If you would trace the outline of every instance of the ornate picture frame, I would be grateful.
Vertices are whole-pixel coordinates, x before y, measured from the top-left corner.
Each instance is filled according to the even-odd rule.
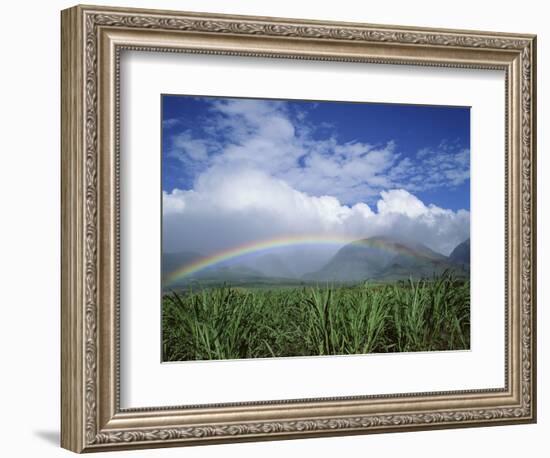
[[[353,434],[526,423],[536,422],[536,36],[528,35],[405,27],[86,6],[76,6],[62,12],[62,152],[62,250],[61,359],[62,363],[61,446],[76,452],[83,452],[259,440],[268,440]],[[119,293],[120,252],[119,243],[120,54],[124,51],[187,53],[495,70],[505,71],[505,228],[505,388],[492,389],[327,398],[132,409],[120,408]]]

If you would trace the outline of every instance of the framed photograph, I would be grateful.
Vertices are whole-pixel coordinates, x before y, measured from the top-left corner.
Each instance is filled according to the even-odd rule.
[[[536,422],[536,211],[535,36],[529,35],[83,6],[62,11],[62,447],[78,452],[524,423]]]

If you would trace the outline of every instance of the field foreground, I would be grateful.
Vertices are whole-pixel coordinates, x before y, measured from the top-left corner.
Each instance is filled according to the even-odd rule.
[[[363,284],[352,286],[310,286],[268,289],[224,286],[164,295],[162,303],[162,331],[163,361],[210,360],[302,356],[338,355],[470,349],[470,285],[468,281],[445,274],[434,279],[401,281],[391,284]]]

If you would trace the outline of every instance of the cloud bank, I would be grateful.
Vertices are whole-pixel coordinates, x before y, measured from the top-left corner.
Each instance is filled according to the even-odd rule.
[[[359,239],[377,235],[384,235],[421,243],[445,255],[469,236],[470,214],[464,210],[453,211],[426,204],[414,195],[417,191],[460,185],[469,179],[469,151],[456,143],[444,141],[435,149],[424,149],[403,158],[393,140],[383,144],[340,141],[330,124],[322,123],[315,125],[308,123],[306,113],[293,111],[283,102],[233,99],[211,101],[208,117],[201,122],[201,132],[187,128],[178,120],[165,120],[167,128],[182,128],[172,135],[166,153],[180,162],[182,173],[190,173],[192,187],[163,192],[163,250],[167,252],[192,251],[207,254],[242,244],[282,236],[321,234]]]
[[[461,210],[455,212],[432,205],[426,205],[411,193],[402,189],[382,191],[375,210],[364,203],[358,203],[352,206],[344,205],[334,196],[313,196],[293,188],[287,183],[258,170],[244,169],[230,173],[220,167],[214,167],[200,177],[194,190],[175,190],[163,194],[163,241],[165,251],[183,251],[192,248],[202,253],[211,253],[228,247],[285,235],[328,234],[360,239],[376,235],[385,235],[422,243],[443,254],[448,254],[459,243],[469,237],[469,212]]]

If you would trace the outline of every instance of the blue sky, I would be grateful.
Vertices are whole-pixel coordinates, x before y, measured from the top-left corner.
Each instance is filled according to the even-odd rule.
[[[240,152],[231,156],[237,147],[246,145],[262,134],[254,123],[254,116],[263,123],[270,123],[270,119],[281,120],[282,141],[277,141],[276,132],[267,134],[268,141],[262,146],[259,138],[251,152],[252,160],[249,165],[256,167],[258,163],[271,174],[291,184],[294,188],[312,195],[335,195],[343,204],[351,205],[361,202],[371,205],[377,202],[381,190],[406,189],[425,203],[452,210],[470,209],[469,151],[470,143],[470,109],[466,107],[449,107],[385,104],[305,101],[277,101],[258,99],[238,99],[164,95],[162,99],[162,146],[163,190],[170,193],[175,189],[192,190],[200,175],[217,163],[232,166],[246,165],[247,157]],[[261,164],[261,157],[270,140],[273,148],[286,149],[295,162],[279,168],[276,164]],[[364,177],[350,173],[370,161],[372,166],[366,168]],[[265,153],[265,161],[274,161],[285,155],[285,150],[275,157]],[[257,103],[270,106],[254,113]],[[227,104],[240,103],[238,109],[231,109]],[[285,128],[290,126],[294,131],[290,133]],[[332,156],[334,168],[330,169]],[[361,157],[368,159],[361,164]],[[340,171],[340,177],[332,175]]]
[[[444,254],[469,237],[470,221],[470,159],[469,108],[378,104],[182,96],[164,95],[162,101],[163,241],[164,251],[196,251],[210,253],[246,243],[284,236],[318,236],[354,239],[380,235],[416,241]]]

